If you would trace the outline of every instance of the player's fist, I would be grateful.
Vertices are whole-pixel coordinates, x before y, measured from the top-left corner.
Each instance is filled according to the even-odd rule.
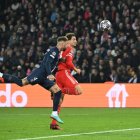
[[[56,79],[55,78],[53,75],[48,75],[47,78],[52,81]]]
[[[81,73],[81,69],[78,69],[76,70],[79,75]]]

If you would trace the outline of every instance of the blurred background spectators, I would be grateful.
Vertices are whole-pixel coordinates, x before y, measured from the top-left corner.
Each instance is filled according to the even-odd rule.
[[[77,35],[78,44],[75,50],[75,55],[74,62],[76,66],[82,69],[82,72],[80,76],[76,74],[75,76],[78,81],[82,83],[101,83],[108,81],[132,83],[136,83],[140,82],[140,36],[140,0],[70,0],[13,0],[0,0],[0,71],[6,73],[10,73],[22,78],[29,74],[34,68],[38,66],[47,48],[55,45],[55,41],[58,36],[63,35],[68,32],[73,32]],[[102,19],[107,19],[111,21],[112,25],[112,29],[110,30],[109,35],[103,34],[99,29],[99,24]]]

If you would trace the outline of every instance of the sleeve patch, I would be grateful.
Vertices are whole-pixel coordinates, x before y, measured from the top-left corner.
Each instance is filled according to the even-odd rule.
[[[51,49],[47,49],[47,52],[51,51],[49,50]]]
[[[55,56],[56,54],[56,52],[52,52],[52,55]]]

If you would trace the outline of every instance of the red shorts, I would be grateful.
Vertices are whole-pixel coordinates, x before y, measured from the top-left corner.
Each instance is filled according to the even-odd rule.
[[[56,75],[56,82],[61,89],[64,88],[70,88],[73,89],[71,88],[75,89],[75,87],[78,83],[76,79],[72,76],[69,70],[61,70],[57,72]]]

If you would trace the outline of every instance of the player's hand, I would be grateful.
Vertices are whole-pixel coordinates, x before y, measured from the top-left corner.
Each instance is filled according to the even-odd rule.
[[[52,81],[56,80],[54,79],[56,78],[52,75],[48,75],[47,78]]]
[[[80,74],[81,73],[81,69],[77,69],[77,73]]]
[[[81,69],[74,67],[74,71],[79,74],[81,73]]]
[[[77,68],[75,69],[76,73],[80,74],[81,73],[81,69]]]

